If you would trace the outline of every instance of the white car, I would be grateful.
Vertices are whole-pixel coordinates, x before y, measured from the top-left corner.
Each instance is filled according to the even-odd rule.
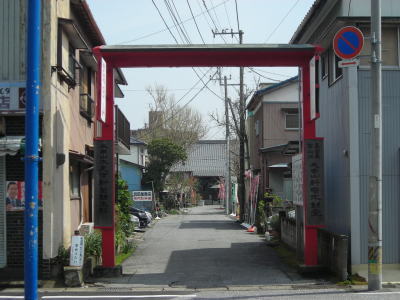
[[[140,227],[139,226],[140,222],[138,217],[134,215],[130,214],[130,218],[131,222],[133,222],[135,225],[136,226]]]

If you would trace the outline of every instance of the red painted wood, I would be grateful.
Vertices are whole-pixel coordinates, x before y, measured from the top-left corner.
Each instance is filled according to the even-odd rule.
[[[165,51],[151,52],[147,51],[123,52],[102,52],[103,57],[108,61],[111,61],[115,67],[198,67],[221,66],[231,67],[250,66],[297,66],[304,63],[305,60],[309,60],[315,52],[310,50],[304,51],[271,51],[267,52],[263,51],[219,51],[215,52],[205,51]]]
[[[115,233],[114,228],[109,228],[105,229],[102,229],[102,266],[105,267],[114,267],[115,265]]]

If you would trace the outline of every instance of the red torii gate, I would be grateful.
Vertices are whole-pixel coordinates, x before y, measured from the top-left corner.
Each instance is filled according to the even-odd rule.
[[[307,172],[304,162],[306,150],[305,140],[317,140],[315,125],[315,119],[311,115],[310,61],[321,52],[322,48],[311,45],[262,44],[245,44],[241,45],[168,45],[138,46],[122,45],[96,47],[93,51],[98,61],[97,98],[97,108],[95,146],[95,227],[101,229],[103,241],[102,250],[102,257],[103,267],[115,267],[115,244],[114,211],[115,195],[114,130],[114,68],[187,67],[285,67],[299,67],[301,71],[302,97],[302,128],[303,178],[306,178]],[[309,198],[306,180],[303,180],[304,244],[304,261],[306,266],[315,266],[318,262],[317,256],[318,251],[317,228],[324,227],[324,221],[311,224],[307,221],[310,215],[307,205]]]

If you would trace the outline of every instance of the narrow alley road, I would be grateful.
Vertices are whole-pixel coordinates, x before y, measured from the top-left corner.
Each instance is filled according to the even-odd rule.
[[[225,216],[219,206],[192,207],[186,215],[171,215],[158,221],[145,235],[144,241],[140,243],[134,255],[123,263],[124,276],[114,283],[127,283],[131,286],[141,287],[162,286],[190,288],[214,288],[232,286],[257,286],[275,284],[290,284],[301,279],[296,273],[291,271],[281,263],[274,250],[267,246],[263,238],[255,234],[248,233],[236,222]]]

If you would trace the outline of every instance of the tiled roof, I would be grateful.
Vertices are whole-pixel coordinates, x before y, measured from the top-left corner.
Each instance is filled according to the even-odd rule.
[[[131,145],[136,144],[143,145],[147,145],[146,142],[143,141],[139,139],[132,136],[130,136],[130,143]]]
[[[192,172],[193,176],[225,176],[226,170],[226,140],[202,140],[193,145],[188,152],[188,158],[184,164],[180,163],[175,165],[171,168],[171,172]]]

